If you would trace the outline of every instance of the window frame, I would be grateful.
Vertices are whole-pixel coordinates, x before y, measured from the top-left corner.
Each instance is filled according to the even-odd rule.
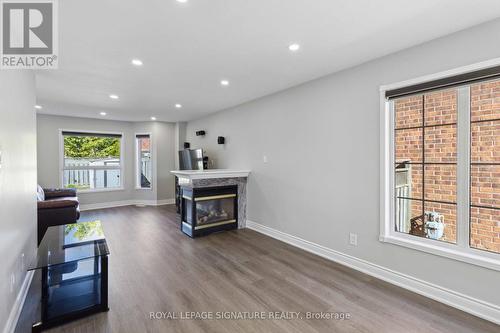
[[[125,190],[125,168],[124,164],[125,142],[125,136],[123,132],[99,131],[86,130],[76,129],[59,129],[59,178],[60,188],[64,188],[64,137],[63,132],[76,132],[88,134],[90,136],[98,134],[121,135],[120,146],[120,186],[113,188],[91,189],[79,189],[77,193],[91,193],[108,192],[121,191]],[[100,167],[99,170],[106,169],[101,167]],[[115,170],[117,169],[113,168]]]
[[[470,188],[470,83],[455,86],[458,92],[457,111],[457,229],[457,244],[448,243],[397,232],[394,227],[395,223],[395,216],[394,212],[395,206],[394,180],[395,172],[394,167],[395,163],[394,148],[394,114],[393,110],[394,102],[386,98],[387,91],[449,77],[500,65],[500,58],[471,65],[410,80],[382,86],[380,88],[380,229],[379,241],[389,243],[444,257],[495,270],[500,271],[500,254],[470,247],[470,222],[469,218],[470,202],[469,194]]]
[[[134,166],[135,164],[134,171],[134,178],[135,190],[153,191],[154,183],[155,175],[156,177],[155,170],[155,152],[153,140],[153,136],[151,132],[139,132],[134,134]],[[139,183],[140,183],[138,178],[140,170],[139,169],[139,150],[137,136],[139,135],[148,135],[150,140],[151,167],[151,185],[149,188],[141,187]]]

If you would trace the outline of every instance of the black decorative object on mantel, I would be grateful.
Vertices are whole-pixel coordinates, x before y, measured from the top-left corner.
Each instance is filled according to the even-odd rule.
[[[207,133],[203,130],[198,131],[196,132],[196,136],[203,136]]]
[[[184,149],[189,149],[190,147],[190,143],[188,142],[184,142]]]
[[[217,140],[217,143],[220,144],[225,144],[225,138],[221,136],[219,136]]]

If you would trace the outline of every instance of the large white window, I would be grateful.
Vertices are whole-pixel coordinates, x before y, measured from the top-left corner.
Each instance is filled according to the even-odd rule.
[[[152,167],[152,142],[150,134],[136,134],[136,188],[141,189],[152,189],[152,181],[153,176]]]
[[[117,189],[122,188],[122,134],[98,133],[92,133],[72,131],[62,131],[61,136],[62,150],[61,154],[62,158],[62,171],[61,180],[64,188],[76,188],[82,191],[95,191]]]
[[[382,88],[382,113],[383,145],[381,240],[457,259],[500,270],[500,80],[494,68],[446,78],[437,78],[433,81],[418,83],[408,87]]]

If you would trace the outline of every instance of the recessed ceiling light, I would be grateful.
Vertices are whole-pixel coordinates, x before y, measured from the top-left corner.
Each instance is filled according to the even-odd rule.
[[[106,116],[108,114],[105,112],[100,112],[101,117],[102,116]]]
[[[135,66],[142,66],[143,64],[143,62],[139,59],[134,59],[130,62]]]
[[[299,50],[300,49],[300,45],[296,43],[292,43],[294,44],[290,44],[288,48],[289,48],[290,51],[295,52]]]
[[[178,108],[182,108],[182,105],[180,104],[175,104],[175,107]]]
[[[119,96],[115,94],[111,94],[110,93],[109,98],[116,100],[119,99]]]
[[[185,3],[189,0],[176,0],[177,2],[181,3]]]
[[[220,83],[222,86],[228,86],[229,85],[229,81],[227,80],[221,80]]]
[[[38,110],[42,109],[42,106],[38,105],[33,106],[36,107],[34,108]]]
[[[155,121],[156,119],[157,118],[153,116],[152,118],[151,116],[151,120]]]

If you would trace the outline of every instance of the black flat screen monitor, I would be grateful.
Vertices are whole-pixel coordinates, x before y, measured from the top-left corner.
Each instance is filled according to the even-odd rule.
[[[203,170],[203,153],[202,149],[187,149],[179,151],[179,166],[180,170]]]

